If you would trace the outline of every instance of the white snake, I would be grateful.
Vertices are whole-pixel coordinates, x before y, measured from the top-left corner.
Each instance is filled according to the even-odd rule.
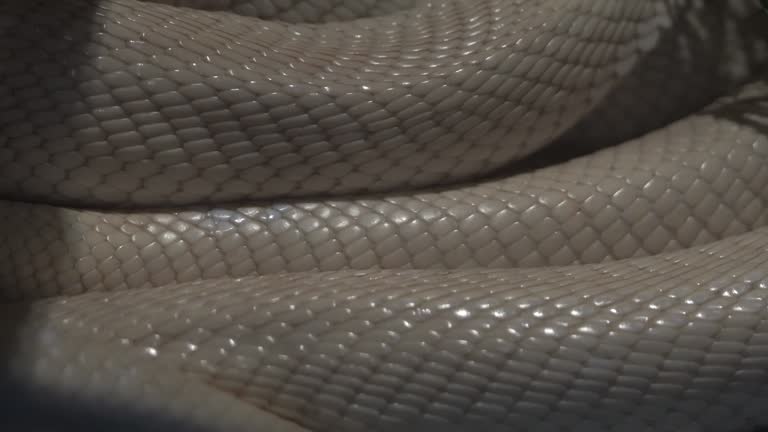
[[[464,430],[517,431],[749,431],[768,422],[768,224],[768,87],[756,75],[768,56],[768,18],[747,0],[181,0],[164,4],[125,0],[4,0],[0,6],[0,197],[0,272],[2,365],[0,411],[22,430],[70,426],[77,430],[115,430],[327,431]],[[546,147],[546,151],[523,170],[514,163]],[[563,163],[566,157],[625,142]]]

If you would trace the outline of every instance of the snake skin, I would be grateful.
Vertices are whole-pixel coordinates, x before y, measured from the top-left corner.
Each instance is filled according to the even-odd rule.
[[[414,0],[389,0],[385,1],[369,0],[362,0],[355,2],[343,0],[326,0],[322,1],[310,0],[264,0],[260,1],[246,0],[159,0],[158,3],[209,10],[231,11],[241,15],[257,17],[268,20],[276,20],[292,23],[320,23],[340,21],[386,15],[413,8],[418,2]]]
[[[69,422],[74,430],[105,430],[104,417],[129,430],[256,431],[534,430],[539,431],[749,431],[768,422],[768,148],[768,83],[758,79],[768,60],[767,19],[747,0],[377,0],[64,0],[8,0],[0,4],[0,355],[0,394],[31,395],[33,411],[49,415],[20,416],[19,430],[56,430]],[[66,416],[52,407],[61,400]]]
[[[159,410],[214,424],[222,430],[254,430],[268,418],[261,410],[298,422],[311,430],[452,430],[507,430],[626,431],[689,430],[706,431],[743,430],[768,420],[768,315],[768,231],[763,229],[701,248],[658,256],[586,266],[507,270],[349,272],[296,274],[104,294],[95,293],[37,304],[29,314],[40,317],[20,332],[18,368],[46,383],[98,397],[108,392],[111,399],[143,402]],[[301,430],[277,421],[264,430]]]
[[[293,271],[387,268],[439,268],[553,266],[635,257],[703,244],[767,225],[768,213],[768,85],[756,84],[743,89],[736,97],[640,139],[560,165],[491,182],[438,192],[362,200],[277,203],[261,207],[222,207],[166,213],[112,213],[59,209],[36,204],[0,203],[2,225],[17,228],[0,232],[0,285],[7,300],[102,290],[150,287],[202,279]],[[727,116],[742,110],[765,115],[753,118],[755,125]]]
[[[15,2],[2,6],[0,14],[15,17],[1,31],[5,45],[3,91],[9,108],[1,113],[4,143],[0,160],[0,192],[7,196],[82,205],[162,205],[228,201],[323,193],[343,194],[425,186],[487,172],[539,149],[570,125],[618,80],[653,42],[665,20],[658,1],[616,8],[611,1],[577,1],[556,9],[549,1],[525,1],[501,7],[493,1],[446,3],[414,13],[327,27],[295,26],[133,1],[102,1],[92,18],[83,13],[87,1],[66,1],[53,9],[45,2]],[[59,22],[71,23],[72,30],[60,35]],[[74,30],[91,27],[102,29],[82,35]],[[143,20],[127,19],[140,10]],[[205,38],[194,36],[205,28]]]

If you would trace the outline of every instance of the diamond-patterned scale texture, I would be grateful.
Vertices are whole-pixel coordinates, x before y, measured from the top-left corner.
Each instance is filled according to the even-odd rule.
[[[90,17],[83,13],[91,2],[74,0],[50,9],[48,2],[11,1],[0,6],[0,29],[0,56],[3,60],[0,114],[0,194],[9,197],[82,205],[138,206],[221,202],[279,196],[378,191],[424,186],[482,174],[538,150],[573,123],[623,76],[639,56],[653,46],[661,27],[670,21],[660,2],[642,2],[618,8],[609,1],[576,1],[554,9],[549,1],[420,2],[419,13],[404,13],[323,26],[262,21],[253,18],[128,0],[102,1]],[[62,35],[61,22],[71,23]]]
[[[182,413],[213,430],[250,430],[272,414],[313,430],[374,431],[447,429],[605,431],[739,431],[768,420],[766,412],[768,368],[768,231],[759,229],[750,234],[680,252],[595,265],[538,269],[301,273],[113,293],[95,293],[36,304],[21,335],[15,370],[63,391],[74,388],[95,398],[109,391],[110,398],[166,413]],[[274,419],[270,430],[297,430]],[[107,378],[130,371],[117,387]]]
[[[0,392],[0,425],[16,414],[24,431],[57,428],[112,430],[98,425],[99,418],[127,430],[326,432],[330,431],[685,431],[748,432],[768,422],[768,86],[760,77],[768,61],[767,19],[755,2],[744,0],[130,0],[5,0],[0,5]],[[25,397],[33,409],[17,409]]]
[[[765,111],[768,86],[755,84],[693,116],[633,141],[564,164],[498,180],[440,191],[354,200],[288,202],[249,207],[219,207],[204,210],[186,209],[176,212],[140,212],[122,213],[60,209],[34,204],[2,203],[0,242],[0,273],[4,297],[12,299],[153,286],[204,279],[293,271],[387,268],[454,268],[565,265],[636,257],[699,245],[764,226],[768,220],[768,117],[750,113]]]
[[[359,0],[355,1],[345,0],[155,0],[156,3],[170,4],[178,6],[198,9],[231,11],[238,14],[257,17],[268,20],[276,20],[294,23],[313,23],[341,21],[392,14],[410,9],[419,4],[419,0]]]

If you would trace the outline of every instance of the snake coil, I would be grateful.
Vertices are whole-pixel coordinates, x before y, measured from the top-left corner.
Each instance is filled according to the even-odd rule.
[[[11,414],[21,401],[50,415],[16,418],[22,427],[102,428],[101,423],[141,430],[272,431],[516,430],[619,431],[749,431],[768,422],[768,87],[759,77],[768,57],[765,17],[756,2],[741,0],[314,0],[5,0],[0,7],[0,266],[2,385],[18,398],[0,402]]]

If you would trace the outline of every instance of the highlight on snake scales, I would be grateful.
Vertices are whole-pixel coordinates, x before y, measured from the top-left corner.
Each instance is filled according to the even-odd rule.
[[[0,0],[0,431],[442,432],[757,432],[768,426],[768,14],[763,0]]]

